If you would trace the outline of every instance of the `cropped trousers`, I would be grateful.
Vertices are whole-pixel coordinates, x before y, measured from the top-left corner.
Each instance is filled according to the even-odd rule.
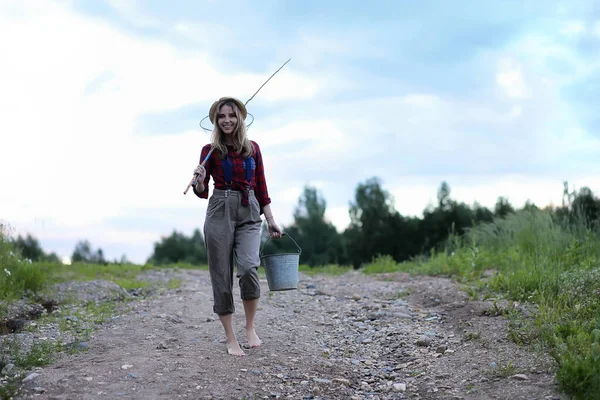
[[[260,295],[260,288],[257,270],[260,264],[260,258],[259,254],[261,221],[260,214],[260,206],[252,190],[249,194],[249,202],[247,206],[242,205],[242,193],[238,191],[215,189],[209,200],[204,227],[204,235],[207,252],[209,269],[213,292],[213,311],[219,315],[232,314],[235,310],[233,296],[233,285],[234,263],[237,268],[236,276],[239,280],[240,294],[242,300],[258,299]]]

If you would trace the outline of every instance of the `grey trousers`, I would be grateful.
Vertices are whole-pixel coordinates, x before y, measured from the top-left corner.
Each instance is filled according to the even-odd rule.
[[[236,191],[229,191],[216,189],[209,200],[204,227],[205,244],[207,249],[208,261],[214,300],[213,310],[216,314],[223,315],[233,313],[235,309],[233,299],[233,283],[234,261],[237,267],[241,298],[245,300],[259,299],[260,295],[260,289],[257,270],[260,264],[259,252],[261,219],[260,214],[260,207],[253,191],[250,191],[248,207],[241,204],[241,193]]]

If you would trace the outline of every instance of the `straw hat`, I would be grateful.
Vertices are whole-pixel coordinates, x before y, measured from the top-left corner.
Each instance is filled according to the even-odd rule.
[[[245,106],[239,99],[232,97],[223,97],[213,103],[211,107],[209,112],[209,116],[211,123],[215,124],[217,109],[217,105],[221,102],[225,100],[231,101],[235,103],[241,111],[243,119],[245,120],[247,116],[247,110]]]

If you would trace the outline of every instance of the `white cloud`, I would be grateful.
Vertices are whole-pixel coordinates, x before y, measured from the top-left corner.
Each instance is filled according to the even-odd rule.
[[[560,33],[568,37],[576,37],[582,34],[586,29],[584,21],[579,21],[573,20],[575,21],[571,21],[565,22],[560,30]]]
[[[531,33],[520,38],[506,49],[507,54],[511,54],[521,60],[526,60],[527,69],[533,72],[528,76],[544,82],[544,86],[549,90],[557,91],[561,87],[596,75],[600,65],[600,57],[588,58],[584,57],[578,52],[577,48],[566,45],[552,35],[541,33]],[[558,61],[559,68],[554,68]]]
[[[531,95],[530,90],[527,86],[523,73],[523,66],[515,60],[507,57],[502,59],[499,61],[498,70],[496,76],[496,82],[506,95],[512,98],[525,98]]]
[[[407,104],[419,106],[424,107],[430,107],[436,105],[440,100],[438,96],[425,94],[410,94],[403,97],[403,101]]]

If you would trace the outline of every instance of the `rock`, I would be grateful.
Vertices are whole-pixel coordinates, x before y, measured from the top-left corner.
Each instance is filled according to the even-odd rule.
[[[103,302],[121,300],[129,296],[121,287],[113,282],[104,280],[94,280],[90,281],[75,281],[63,282],[53,285],[49,292],[57,297],[49,300],[61,303],[67,302],[73,298],[87,303],[94,302]]]
[[[11,363],[10,363],[6,365],[5,366],[1,371],[0,374],[3,375],[9,375],[12,370],[14,369],[15,365]]]
[[[325,384],[331,384],[332,382],[331,380],[327,379],[317,378],[315,378],[312,380],[318,383]]]
[[[24,383],[28,383],[33,381],[37,379],[40,375],[37,373],[31,373],[25,378],[24,378],[22,382]]]
[[[72,343],[68,343],[67,346],[68,348],[75,349],[79,351],[83,351],[88,349],[89,347],[88,343],[86,342],[70,342]]]
[[[393,390],[397,392],[402,392],[406,391],[406,384],[404,383],[397,383],[393,384]]]
[[[16,333],[21,331],[24,327],[28,320],[20,318],[14,318],[16,319],[11,319],[9,320],[4,324],[6,329],[8,333]]]
[[[510,379],[525,381],[530,379],[524,374],[516,374],[510,377]]]
[[[126,370],[133,367],[134,366],[129,364],[125,364],[121,366],[121,369]]]
[[[37,373],[32,373],[22,380],[23,385],[27,388],[31,390],[36,387],[39,387],[39,379],[40,375]]]
[[[447,347],[445,346],[438,346],[436,350],[437,353],[443,354],[447,351]]]
[[[350,383],[351,382],[347,379],[341,378],[337,378],[333,379],[333,382],[340,383],[345,385],[349,385]]]
[[[432,343],[430,338],[424,336],[417,340],[415,343],[418,346],[425,347],[429,347]]]
[[[14,319],[24,319],[37,318],[45,311],[44,307],[40,304],[33,304],[29,303],[25,300],[18,300],[11,303],[7,306],[7,311],[6,320],[10,321]]]
[[[67,316],[63,318],[68,322],[78,322],[79,320],[77,316]]]
[[[176,315],[174,316],[168,316],[166,319],[170,322],[179,324],[184,322],[182,318],[180,316]]]

